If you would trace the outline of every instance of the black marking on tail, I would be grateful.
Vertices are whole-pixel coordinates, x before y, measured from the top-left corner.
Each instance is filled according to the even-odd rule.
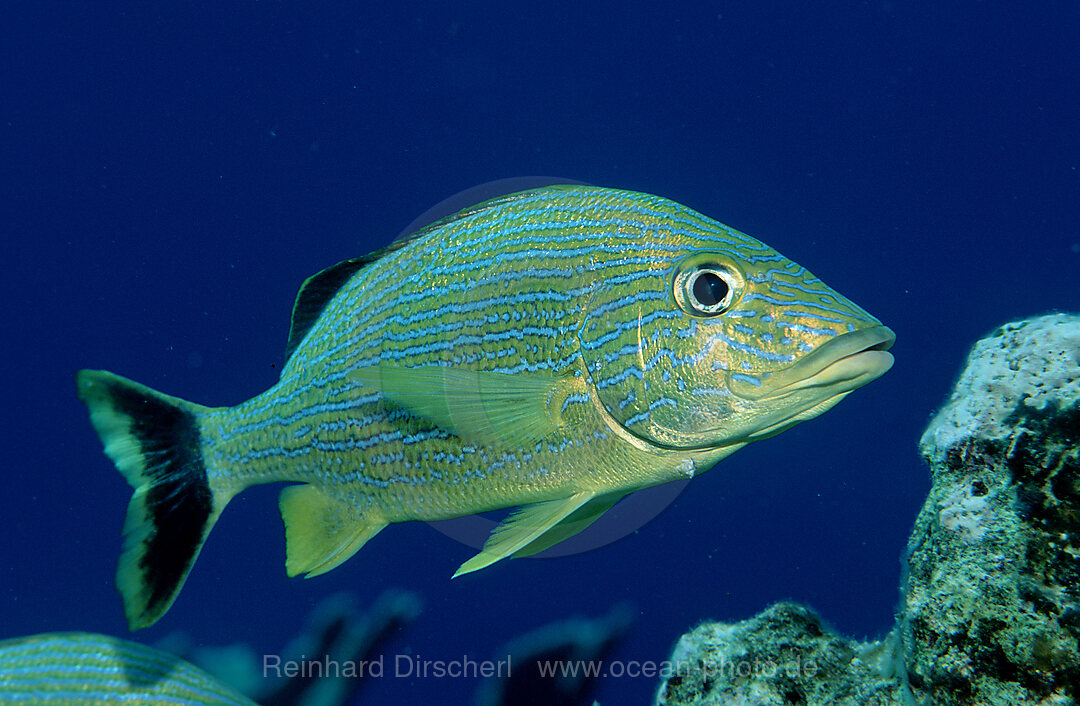
[[[150,592],[146,608],[151,612],[164,611],[172,600],[177,585],[186,576],[203,541],[206,528],[213,509],[213,500],[201,454],[198,426],[193,415],[161,400],[145,396],[132,389],[116,387],[110,390],[115,408],[133,418],[131,433],[139,442],[143,457],[149,461],[145,476],[150,483],[146,496],[146,506],[153,529],[145,543],[147,548],[138,562]]]
[[[105,446],[105,450],[134,489],[125,524],[125,546],[117,573],[117,585],[123,597],[127,616],[132,629],[151,625],[169,608],[187,576],[216,517],[213,493],[202,456],[199,424],[195,412],[203,408],[157,392],[106,371],[80,371],[77,380],[79,394],[90,410],[91,419]]]

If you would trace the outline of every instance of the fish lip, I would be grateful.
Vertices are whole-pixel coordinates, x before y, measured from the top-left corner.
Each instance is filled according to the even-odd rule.
[[[892,366],[893,356],[887,352],[895,342],[895,333],[883,324],[843,334],[823,344],[790,368],[773,376],[764,390],[751,397],[759,399],[784,395],[800,389],[817,386],[841,386],[853,389],[882,375]],[[866,378],[858,384],[849,384],[860,378]]]

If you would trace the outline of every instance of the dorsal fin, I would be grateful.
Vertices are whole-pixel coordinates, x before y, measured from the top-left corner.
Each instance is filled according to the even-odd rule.
[[[390,252],[400,249],[436,229],[458,220],[518,199],[539,190],[564,188],[587,184],[567,179],[529,177],[520,179],[498,180],[475,188],[480,189],[494,185],[523,186],[525,190],[508,193],[468,206],[430,222],[423,222],[447,202],[461,198],[460,194],[445,200],[418,218],[389,245],[363,256],[343,261],[321,271],[305,280],[298,291],[293,308],[285,357],[285,364],[333,297],[356,272]],[[537,179],[549,180],[537,187],[527,188]],[[461,194],[474,194],[476,189],[469,189]],[[410,232],[409,228],[416,227],[417,222],[423,224],[416,230]]]
[[[377,259],[381,251],[368,255],[340,262],[306,279],[299,288],[292,312],[288,339],[285,355],[286,364],[293,352],[318,318],[330,300],[352,275],[367,264]]]
[[[342,261],[307,278],[301,285],[297,293],[291,317],[289,333],[285,356],[286,365],[293,352],[322,313],[328,303],[350,278],[360,270],[389,253],[405,247],[428,229],[424,229],[396,240],[384,247],[359,257]]]

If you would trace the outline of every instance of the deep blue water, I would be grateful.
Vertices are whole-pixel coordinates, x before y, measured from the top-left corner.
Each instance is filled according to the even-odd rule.
[[[80,367],[105,367],[167,392],[206,404],[234,404],[271,386],[281,362],[294,290],[312,272],[386,244],[414,216],[450,193],[493,178],[549,173],[672,197],[769,243],[878,316],[897,332],[895,369],[818,419],[741,451],[691,484],[671,507],[637,533],[599,550],[563,559],[509,562],[451,582],[448,577],[472,551],[422,524],[393,525],[337,571],[309,581],[284,577],[284,538],[272,485],[246,491],[224,512],[176,605],[143,641],[183,628],[207,644],[245,641],[275,651],[322,596],[348,588],[367,602],[389,586],[414,589],[425,597],[426,611],[390,648],[440,659],[493,657],[498,644],[552,619],[603,614],[616,602],[630,601],[639,615],[616,658],[663,660],[676,637],[702,619],[742,620],[779,598],[805,601],[845,634],[875,636],[891,625],[907,532],[929,485],[915,443],[976,338],[1009,319],[1080,306],[1080,4],[1050,1],[1032,9],[1004,2],[661,3],[321,3],[243,2],[131,3],[104,1],[8,5],[0,13],[0,228],[4,235],[4,535],[0,557],[0,638],[61,629],[127,634],[113,577],[129,490],[104,456],[74,393],[72,374]],[[465,703],[476,681],[383,679],[369,686],[360,703]],[[627,678],[602,682],[598,697],[605,704],[647,704],[658,683]]]

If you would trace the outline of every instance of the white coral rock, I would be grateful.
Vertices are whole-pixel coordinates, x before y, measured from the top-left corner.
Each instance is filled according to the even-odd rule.
[[[951,397],[930,423],[920,442],[920,449],[925,456],[938,456],[950,448],[974,438],[1005,439],[1017,430],[1008,420],[1021,405],[1039,411],[1050,405],[1069,408],[1080,400],[1080,316],[1069,314],[1051,314],[1005,325],[973,347]]]

